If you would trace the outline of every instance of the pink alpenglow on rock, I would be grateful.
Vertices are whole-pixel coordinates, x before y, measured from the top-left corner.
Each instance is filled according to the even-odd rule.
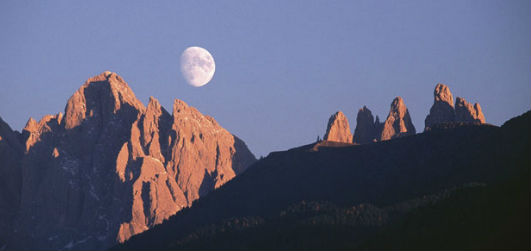
[[[405,136],[414,135],[416,132],[414,125],[413,125],[410,117],[409,112],[402,98],[400,97],[396,97],[391,104],[389,115],[384,123],[383,128],[380,135],[380,141],[382,141]]]
[[[454,106],[453,100],[453,96],[448,86],[440,83],[436,85],[434,92],[434,103],[430,110],[430,111],[425,120],[425,130],[429,130],[433,127],[439,124],[458,123],[477,123],[482,124],[486,122],[484,114],[483,114],[479,103],[472,104],[467,102],[464,98],[457,97]]]
[[[61,249],[66,246],[72,249],[106,249],[162,222],[183,208],[191,206],[194,201],[212,191],[246,170],[256,159],[243,142],[222,127],[211,117],[202,114],[196,109],[179,100],[175,100],[172,114],[168,113],[155,98],[151,97],[146,108],[120,76],[112,72],[105,72],[87,80],[72,96],[67,102],[64,119],[62,114],[45,116],[38,122],[30,118],[21,136],[24,145],[20,146],[20,151],[26,151],[22,165],[20,208],[15,226],[17,235],[13,237],[12,246],[22,249]],[[32,236],[31,242],[27,242],[27,236]]]
[[[348,120],[344,114],[340,110],[330,117],[325,135],[323,140],[332,141],[346,143],[352,143],[352,136]]]
[[[485,123],[485,118],[482,112],[481,107],[478,102],[473,105],[472,104],[467,102],[464,98],[458,97],[457,96],[455,107],[456,117],[456,121],[462,122]]]

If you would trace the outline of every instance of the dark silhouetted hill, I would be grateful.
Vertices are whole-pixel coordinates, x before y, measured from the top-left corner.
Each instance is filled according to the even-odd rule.
[[[208,195],[197,200],[191,208],[184,209],[161,224],[132,238],[114,249],[387,249],[488,249],[492,248],[515,249],[529,249],[529,226],[530,111],[506,122],[501,128],[485,124],[459,124],[436,127],[424,133],[377,143],[358,145],[322,142],[271,154],[253,165],[244,173]]]

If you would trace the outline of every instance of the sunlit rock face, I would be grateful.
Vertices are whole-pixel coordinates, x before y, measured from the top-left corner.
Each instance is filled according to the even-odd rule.
[[[86,81],[68,101],[64,114],[46,115],[38,122],[30,118],[22,133],[21,151],[25,152],[21,166],[22,179],[20,209],[16,218],[15,234],[8,243],[8,248],[23,249],[105,249],[118,242],[123,241],[158,224],[199,198],[243,172],[256,159],[244,143],[219,125],[214,119],[203,114],[179,100],[175,100],[171,115],[154,98],[150,98],[147,108],[140,102],[123,79],[115,73],[105,72]]]
[[[461,122],[484,123],[485,123],[485,117],[483,113],[482,112],[481,107],[478,102],[473,105],[472,104],[467,102],[464,98],[458,97],[457,96],[455,107],[456,117],[456,121]]]
[[[344,114],[340,110],[330,117],[325,135],[323,140],[332,141],[346,143],[352,143],[352,136],[348,120]]]
[[[396,97],[391,104],[391,106],[389,114],[383,125],[379,140],[382,141],[404,136],[413,135],[416,133],[415,127],[412,123],[410,115],[408,110],[402,98],[400,97]]]
[[[479,103],[472,104],[467,102],[464,98],[457,97],[454,106],[453,100],[453,96],[448,86],[440,83],[436,85],[434,92],[434,103],[430,110],[430,111],[425,120],[425,130],[429,130],[439,124],[458,123],[479,123],[481,124],[486,122]]]

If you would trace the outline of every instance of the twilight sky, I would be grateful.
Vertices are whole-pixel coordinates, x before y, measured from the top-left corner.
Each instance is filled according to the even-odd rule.
[[[448,84],[453,94],[481,104],[488,123],[501,125],[504,121],[531,108],[531,1],[502,0],[498,1],[425,1],[128,1],[20,1],[2,0],[0,7],[0,116],[16,130],[21,130],[30,116],[39,119],[44,115],[63,111],[68,98],[90,77],[106,70],[116,72],[123,77],[144,104],[154,95],[170,113],[174,97],[183,100],[205,114],[211,115],[224,127],[244,140],[256,156],[309,143],[324,134],[329,116],[338,110],[345,112],[354,131],[357,110],[365,105],[383,120],[387,116],[392,99],[396,96],[403,96],[418,132],[423,130],[425,118],[433,102],[433,90],[437,82]],[[208,85],[197,89],[187,85],[179,70],[179,57],[187,46],[200,46],[210,51],[216,62],[216,73]]]

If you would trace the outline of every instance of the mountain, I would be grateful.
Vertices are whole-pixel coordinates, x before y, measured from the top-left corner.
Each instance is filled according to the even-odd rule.
[[[457,97],[455,105],[455,113],[456,115],[455,120],[458,122],[485,123],[485,117],[483,113],[482,112],[481,107],[478,102],[473,105],[472,104],[467,102],[464,98],[458,97]]]
[[[453,102],[453,96],[448,86],[438,83],[435,88],[434,93],[434,103],[431,108],[430,111],[425,120],[425,130],[428,130],[440,124],[445,124],[457,122],[458,123],[478,123],[480,124],[485,123],[485,117],[478,102],[473,105],[469,103],[463,98],[457,97],[455,104]]]
[[[411,119],[409,112],[402,98],[397,96],[391,103],[390,111],[383,125],[379,140],[382,141],[391,139],[399,137],[407,136],[416,134],[416,131]]]
[[[370,144],[353,145],[324,141],[281,152],[274,152],[254,164],[244,173],[208,195],[194,202],[191,208],[182,210],[168,220],[114,248],[127,250],[150,249],[387,249],[391,248],[412,249],[484,249],[488,248],[529,249],[529,200],[530,138],[529,131],[531,111],[498,127],[484,124],[463,124],[447,128],[437,128],[423,133]]]
[[[363,144],[372,142],[376,141],[380,131],[381,127],[378,116],[376,118],[376,122],[373,116],[371,111],[365,106],[363,108],[359,109],[356,120],[356,126],[353,138],[353,143],[359,144]]]
[[[348,120],[346,116],[340,110],[330,117],[325,135],[323,140],[345,143],[352,143],[352,136]]]
[[[375,122],[370,110],[365,106],[358,111],[356,128],[352,136],[347,116],[346,117],[340,110],[330,117],[325,135],[323,139],[326,141],[330,141],[344,143],[349,143],[362,144],[379,141],[383,141],[399,137],[407,136],[417,134],[410,117],[409,112],[402,98],[396,97],[391,104],[389,113],[386,120],[381,124],[377,116]]]
[[[16,153],[13,160],[5,161],[2,156],[2,168],[21,173],[20,203],[16,204],[17,198],[11,200],[14,205],[19,205],[13,225],[15,230],[0,239],[8,240],[7,249],[104,249],[155,226],[192,203],[246,170],[256,159],[243,142],[223,128],[211,117],[204,115],[181,100],[174,100],[172,115],[166,111],[155,98],[151,97],[147,106],[140,102],[125,81],[117,73],[105,72],[87,80],[68,100],[64,114],[46,115],[38,122],[31,118],[22,132],[20,146],[14,145],[11,149],[21,149],[21,164],[7,166],[3,163],[17,163]],[[16,179],[13,179],[11,186],[17,188]],[[2,139],[4,130],[2,125]]]

